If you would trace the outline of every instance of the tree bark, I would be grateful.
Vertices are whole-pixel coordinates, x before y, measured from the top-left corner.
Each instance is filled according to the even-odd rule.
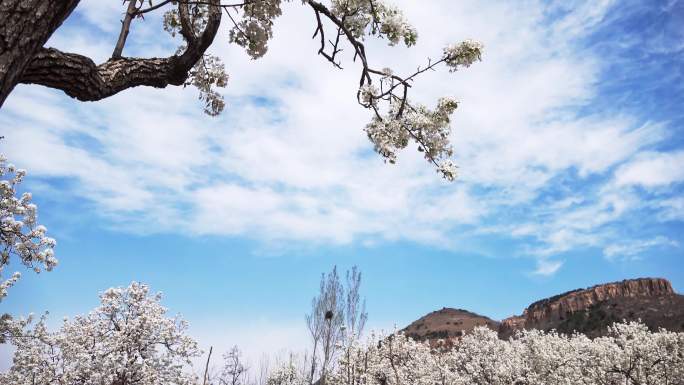
[[[19,81],[26,68],[33,58],[37,51],[41,49],[54,32],[71,13],[81,0],[0,0],[0,108]]]
[[[81,101],[97,101],[113,95],[128,88],[144,85],[161,88],[171,85],[182,85],[186,79],[188,71],[194,63],[185,62],[178,56],[173,56],[169,58],[129,58],[111,59],[99,65],[95,64],[90,58],[78,54],[62,52],[53,48],[41,48],[20,78],[20,83],[29,84],[37,84],[61,90],[71,97]]]
[[[180,54],[164,58],[138,58],[114,57],[98,66],[89,58],[79,54],[63,52],[57,49],[41,47],[77,4],[79,0],[0,0],[0,107],[17,83],[36,84],[62,90],[68,95],[81,101],[97,101],[113,95],[126,89],[138,86],[149,86],[161,88],[171,85],[183,85],[193,67],[203,56],[217,34],[221,19],[220,0],[208,0],[210,7],[204,31],[193,31],[187,2],[178,2],[180,18],[183,27],[181,31],[186,40],[185,50]],[[46,13],[57,13],[59,7],[67,3],[73,3],[57,22],[48,23]],[[37,47],[30,49],[24,48],[32,38]],[[27,7],[24,3],[42,7],[38,10]],[[37,35],[46,36],[39,42]]]

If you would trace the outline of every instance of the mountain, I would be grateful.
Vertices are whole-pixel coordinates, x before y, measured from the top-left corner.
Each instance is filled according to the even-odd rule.
[[[486,326],[493,330],[498,330],[499,323],[487,317],[461,309],[443,308],[441,310],[435,311],[413,322],[403,330],[406,335],[417,340],[426,340],[454,338],[462,336],[463,333],[471,331],[478,326]]]
[[[471,331],[478,326],[485,326],[496,331],[499,327],[499,323],[487,317],[462,309],[446,308],[441,309],[428,314],[412,323],[402,330],[408,336],[415,340],[435,342],[440,339],[447,343],[443,346],[449,347],[465,333]]]
[[[535,302],[528,306],[520,316],[514,316],[503,320],[500,325],[499,334],[503,339],[511,335],[517,330],[524,329],[556,330],[564,333],[581,332],[593,337],[603,334],[607,326],[617,321],[625,320],[630,321],[639,319],[652,329],[655,330],[661,327],[674,331],[684,331],[684,296],[675,293],[669,281],[661,278],[640,278],[598,285],[588,288],[575,290]]]
[[[556,330],[562,333],[582,332],[591,337],[601,336],[612,322],[627,320],[640,320],[654,330],[661,327],[673,331],[684,332],[684,296],[675,293],[669,281],[661,278],[640,278],[597,285],[589,288],[574,290],[534,302],[525,309],[521,315],[509,317],[500,322],[465,310],[446,308],[430,313],[407,326],[403,331],[414,339],[434,341],[438,339],[454,341],[477,326],[483,325],[499,332],[500,338],[508,338],[518,330],[527,329]]]

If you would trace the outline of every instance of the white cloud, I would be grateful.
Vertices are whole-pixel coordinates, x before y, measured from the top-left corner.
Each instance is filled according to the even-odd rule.
[[[564,263],[561,261],[552,261],[544,259],[539,259],[537,263],[536,269],[532,273],[533,275],[546,276],[551,276],[555,274],[559,270]]]
[[[556,256],[574,250],[598,247],[616,237],[615,230],[609,226],[614,223],[618,223],[628,214],[640,208],[642,204],[634,194],[627,190],[601,190],[597,191],[588,191],[583,199],[573,195],[557,201],[551,201],[532,211],[533,213],[520,222],[503,226],[497,231],[501,233],[509,233],[514,237],[527,240],[526,253],[543,260],[552,256]]]
[[[454,144],[461,177],[455,184],[445,184],[412,147],[400,155],[398,165],[385,165],[372,151],[362,129],[370,116],[354,102],[358,74],[352,61],[345,62],[346,71],[337,71],[316,55],[317,43],[311,40],[312,15],[298,3],[286,4],[285,14],[277,22],[268,55],[255,62],[221,35],[211,49],[226,62],[231,78],[225,93],[228,104],[222,118],[203,117],[194,90],[135,88],[95,104],[72,102],[58,92],[34,87],[18,87],[3,108],[0,124],[13,127],[7,134],[8,156],[32,175],[69,177],[78,184],[73,194],[95,202],[101,214],[128,231],[177,231],[186,234],[244,235],[268,241],[289,240],[341,243],[377,238],[389,240],[405,239],[448,247],[462,247],[454,236],[471,227],[486,228],[502,237],[531,237],[538,244],[526,252],[540,258],[539,274],[554,274],[563,263],[544,258],[579,247],[600,247],[615,236],[608,227],[640,204],[631,192],[619,188],[593,189],[582,195],[560,182],[557,200],[538,201],[541,193],[575,172],[572,182],[580,185],[589,177],[606,177],[619,164],[618,184],[659,184],[682,177],[670,165],[680,163],[679,153],[664,153],[645,159],[647,148],[665,139],[665,125],[642,122],[625,112],[578,116],[576,109],[596,99],[602,58],[578,47],[577,39],[591,33],[612,8],[612,2],[583,2],[566,6],[557,20],[546,19],[553,7],[532,2],[525,4],[399,0],[422,36],[416,48],[385,47],[384,42],[367,41],[369,59],[380,68],[390,64],[399,72],[412,70],[429,56],[438,55],[445,44],[467,38],[481,39],[485,45],[484,61],[458,73],[430,73],[415,83],[413,99],[432,105],[440,95],[454,95],[462,102],[454,116]],[[159,54],[168,49],[169,39],[144,39],[160,31],[159,18],[151,17],[137,24],[130,37],[133,52]],[[93,31],[74,26],[52,40],[53,45],[104,59],[108,48],[83,39]],[[115,35],[116,13],[96,0],[84,0],[79,10],[102,30]],[[657,177],[639,170],[656,170]]]
[[[657,210],[659,220],[664,221],[684,221],[684,197],[679,196],[667,199],[663,199],[656,201],[652,203],[652,207]]]
[[[654,248],[679,247],[678,243],[663,236],[659,236],[649,239],[642,239],[627,241],[620,243],[610,244],[603,249],[603,256],[610,260],[629,260],[640,259],[642,254],[648,250]]]
[[[646,152],[638,154],[634,159],[620,167],[615,174],[615,183],[619,186],[636,185],[648,188],[666,186],[684,181],[684,151],[677,151],[668,153],[658,152]]]

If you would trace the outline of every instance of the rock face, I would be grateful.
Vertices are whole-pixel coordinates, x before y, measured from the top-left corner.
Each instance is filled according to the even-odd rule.
[[[580,324],[582,320],[577,317],[592,316],[594,311],[600,320],[617,321],[624,319],[636,319],[637,311],[646,309],[646,305],[660,313],[667,313],[666,308],[668,304],[674,306],[676,310],[684,314],[680,298],[674,291],[669,281],[659,278],[641,278],[598,285],[585,289],[578,289],[532,303],[520,316],[515,316],[502,320],[499,331],[501,337],[507,337],[513,334],[516,330],[525,329],[539,329],[543,330],[556,329],[560,331],[575,324]],[[602,309],[606,305],[610,309]],[[620,314],[625,317],[619,318]],[[654,309],[654,305],[659,309]],[[603,322],[594,322],[598,324]]]
[[[675,293],[669,281],[659,278],[640,278],[598,285],[585,289],[578,289],[532,303],[521,315],[506,318],[499,323],[489,318],[461,309],[444,308],[426,315],[404,329],[407,335],[418,340],[448,340],[449,344],[457,342],[461,336],[478,326],[486,326],[493,330],[497,330],[501,338],[508,338],[518,330],[527,329],[556,330],[562,333],[582,332],[591,337],[602,335],[613,322],[639,320],[654,330],[661,327],[673,331],[684,331],[684,296]]]

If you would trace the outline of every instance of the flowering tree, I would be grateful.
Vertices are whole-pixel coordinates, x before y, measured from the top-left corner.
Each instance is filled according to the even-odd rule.
[[[9,278],[4,275],[5,271],[11,260],[15,258],[23,264],[38,273],[43,269],[50,271],[58,263],[54,255],[55,240],[46,236],[46,227],[37,223],[37,206],[31,202],[32,195],[26,191],[17,198],[17,187],[22,181],[26,174],[25,170],[17,169],[0,153],[0,302],[7,294],[7,289],[13,285],[20,277],[20,272],[15,272]],[[0,321],[0,335],[4,330]]]
[[[292,359],[276,368],[267,378],[266,385],[309,385],[309,383],[305,377],[301,370],[299,370]]]
[[[171,85],[192,85],[198,89],[206,114],[217,115],[224,109],[224,101],[215,88],[225,87],[228,79],[224,66],[217,57],[205,54],[217,35],[223,12],[231,21],[229,41],[244,48],[252,58],[257,59],[266,54],[275,19],[282,14],[282,0],[246,0],[241,2],[173,0],[123,0],[126,8],[119,36],[110,59],[98,65],[88,57],[45,47],[46,41],[79,4],[80,0],[0,0],[0,41],[6,42],[0,46],[0,107],[17,83],[37,84],[62,90],[68,95],[82,101],[100,100],[132,87],[149,86],[161,88]],[[381,0],[302,0],[301,4],[312,10],[312,26],[314,37],[320,40],[319,54],[337,68],[341,68],[342,46],[349,46],[360,69],[357,99],[360,105],[372,112],[372,119],[364,129],[378,153],[391,163],[396,162],[396,153],[413,141],[444,178],[451,180],[456,176],[449,139],[449,117],[458,105],[454,99],[441,98],[434,109],[410,101],[408,94],[414,80],[421,74],[443,64],[452,71],[469,66],[481,57],[482,44],[471,40],[445,47],[437,60],[428,62],[412,73],[398,75],[390,68],[375,68],[370,65],[363,40],[370,37],[386,39],[389,45],[415,45],[418,34],[399,9]],[[155,11],[164,11],[163,28],[174,36],[180,35],[183,40],[175,55],[164,58],[144,58],[124,57],[123,53],[132,23]]]
[[[458,384],[495,385],[599,384],[604,385],[684,385],[684,333],[676,333],[663,330],[652,332],[643,324],[633,322],[616,324],[610,327],[608,335],[593,340],[581,334],[564,335],[554,332],[524,331],[508,340],[501,340],[493,330],[481,327],[466,335],[450,349],[431,346],[426,342],[417,342],[400,332],[389,335],[371,335],[365,344],[355,339],[345,346],[335,370],[326,378],[327,385],[413,385],[417,384],[434,385]],[[292,373],[277,385],[297,385],[303,382]]]
[[[160,305],[161,294],[151,295],[147,286],[135,282],[126,288],[111,288],[100,295],[101,305],[86,316],[78,316],[73,321],[65,320],[60,330],[53,333],[48,331],[44,316],[31,329],[11,339],[16,348],[13,364],[9,372],[0,374],[0,383],[7,385],[134,385],[188,385],[197,383],[197,377],[188,373],[190,358],[198,356],[200,352],[195,341],[186,335],[187,324],[179,318],[167,318],[165,308]],[[25,329],[30,324],[30,320],[16,321],[17,327]]]

